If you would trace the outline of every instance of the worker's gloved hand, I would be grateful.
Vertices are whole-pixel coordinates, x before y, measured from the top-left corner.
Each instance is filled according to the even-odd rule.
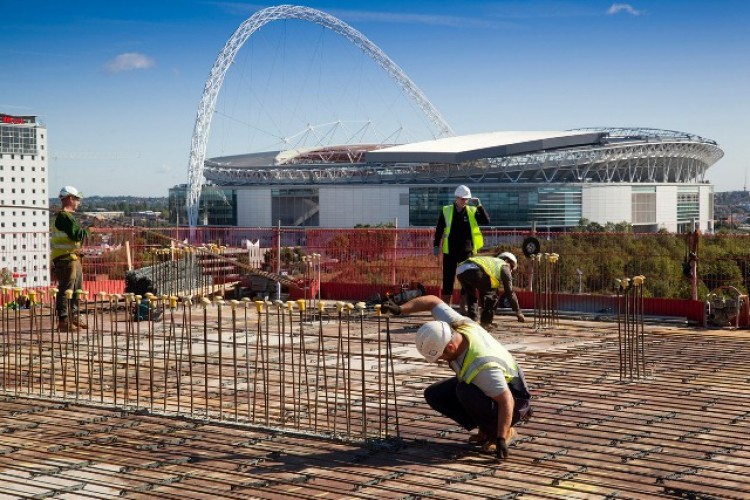
[[[508,458],[509,450],[508,446],[505,439],[497,436],[496,441],[496,445],[495,454],[496,458],[502,460]]]
[[[439,252],[438,251],[438,247],[436,246],[434,247],[433,248],[433,255],[437,257]]]
[[[523,323],[525,322],[525,318],[524,314],[520,311],[519,310],[516,314],[517,320],[519,323]]]
[[[390,299],[382,304],[381,311],[395,315],[401,315],[401,307]]]

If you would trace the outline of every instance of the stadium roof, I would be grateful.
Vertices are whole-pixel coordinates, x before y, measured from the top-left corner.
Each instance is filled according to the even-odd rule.
[[[587,145],[599,144],[605,132],[585,131],[504,131],[451,137],[390,147],[365,153],[365,160],[369,162],[438,163],[459,163],[486,158],[502,157],[541,151]]]

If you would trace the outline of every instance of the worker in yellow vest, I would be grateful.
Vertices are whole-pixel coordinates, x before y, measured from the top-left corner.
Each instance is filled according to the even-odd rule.
[[[443,301],[450,305],[454,287],[456,269],[459,263],[476,254],[483,247],[483,239],[479,224],[490,224],[489,216],[478,198],[472,198],[470,189],[464,185],[459,185],[454,192],[455,200],[453,204],[444,206],[441,211],[436,226],[433,245],[433,255],[438,256],[442,255],[442,272],[443,276],[441,293]]]
[[[56,216],[51,229],[50,245],[53,274],[58,284],[58,293],[56,299],[56,309],[60,331],[69,331],[75,328],[87,329],[87,325],[78,313],[78,296],[75,292],[82,287],[81,244],[89,236],[89,231],[81,226],[73,215],[80,205],[84,194],[72,186],[64,186],[59,193],[62,207]],[[65,290],[73,290],[73,295],[69,302],[65,295]]]
[[[462,286],[466,298],[467,316],[476,321],[478,309],[477,295],[478,293],[482,304],[482,310],[480,320],[481,326],[486,329],[492,326],[495,310],[499,301],[498,293],[501,283],[504,291],[503,297],[507,299],[517,318],[518,322],[524,322],[525,318],[520,308],[517,296],[513,290],[512,273],[517,267],[517,257],[510,252],[501,252],[497,257],[485,256],[479,256],[471,257],[459,265],[456,272],[458,281]]]
[[[514,426],[520,422],[525,422],[531,415],[531,395],[526,384],[523,371],[508,350],[477,323],[460,315],[436,296],[428,295],[413,299],[399,306],[390,301],[383,305],[383,311],[393,314],[409,314],[424,311],[430,311],[434,319],[421,326],[416,334],[416,349],[429,362],[446,361],[457,375],[431,385],[424,392],[426,401],[432,408],[451,419],[468,430],[478,429],[478,433],[469,438],[469,442],[480,445],[484,451],[494,453],[498,459],[508,458],[509,447],[517,436]]]

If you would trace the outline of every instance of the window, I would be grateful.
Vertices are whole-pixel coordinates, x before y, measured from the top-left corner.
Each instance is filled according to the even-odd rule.
[[[656,224],[656,188],[652,186],[648,187],[633,187],[631,198],[631,216],[634,224]]]

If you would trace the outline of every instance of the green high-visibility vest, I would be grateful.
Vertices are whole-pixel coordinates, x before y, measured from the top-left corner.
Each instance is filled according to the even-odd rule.
[[[474,255],[483,247],[483,237],[476,219],[476,213],[477,207],[469,206],[465,206],[469,220],[471,230],[472,246],[472,252]],[[448,237],[450,233],[452,220],[454,211],[454,204],[443,206],[443,214],[446,226],[445,229],[443,241],[443,253],[448,254],[449,252]]]

